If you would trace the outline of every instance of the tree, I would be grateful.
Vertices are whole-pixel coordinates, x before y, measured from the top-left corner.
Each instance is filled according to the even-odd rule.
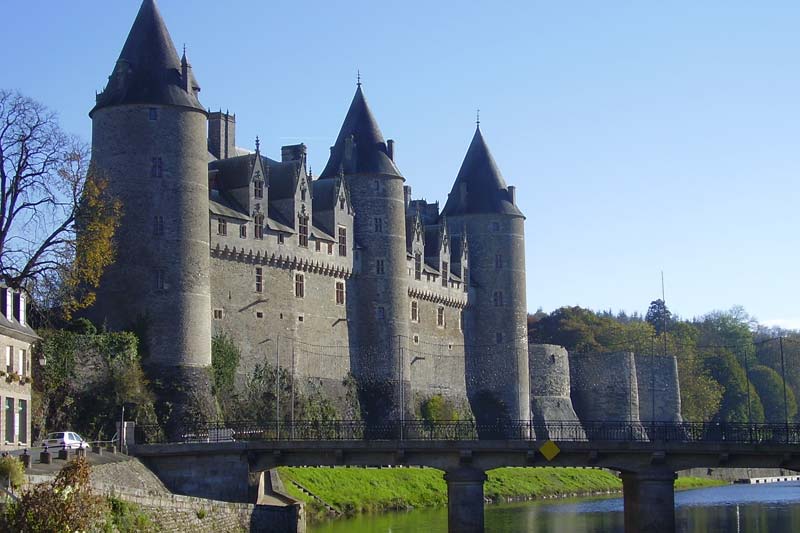
[[[672,318],[671,313],[662,299],[658,299],[651,302],[645,317],[645,321],[651,325],[655,330],[657,335],[662,335],[671,321]]]
[[[54,114],[41,104],[16,92],[0,90],[0,280],[11,287],[27,290],[46,305],[61,304],[68,316],[74,310],[90,305],[94,300],[93,288],[97,288],[103,269],[114,260],[113,238],[121,213],[121,204],[109,195],[106,181],[89,169],[89,149],[84,143],[62,131]]]
[[[784,384],[782,378],[777,372],[767,366],[757,365],[750,370],[750,379],[763,404],[765,421],[769,423],[780,423],[794,420],[797,413],[797,405],[794,393],[791,388],[786,388],[786,402],[783,391]]]

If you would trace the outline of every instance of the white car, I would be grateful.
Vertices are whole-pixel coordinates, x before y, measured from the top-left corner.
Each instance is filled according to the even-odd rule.
[[[79,434],[72,432],[56,432],[48,434],[47,438],[42,443],[42,447],[46,447],[51,449],[58,450],[64,447],[71,449],[88,448],[88,444]]]

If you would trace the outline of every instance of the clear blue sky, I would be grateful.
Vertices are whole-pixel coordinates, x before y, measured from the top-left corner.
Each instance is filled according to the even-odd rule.
[[[452,2],[200,0],[158,0],[178,49],[186,42],[205,106],[237,112],[238,145],[252,147],[258,134],[268,155],[279,157],[281,144],[307,143],[313,170],[320,171],[352,97],[357,69],[361,69],[366,95],[386,137],[397,140],[397,161],[417,197],[444,202],[473,133],[476,107],[481,109],[482,130],[508,183],[518,186],[518,202],[527,217],[528,308],[549,311],[563,305],[644,312],[649,302],[660,296],[660,270],[665,270],[668,306],[685,318],[740,304],[761,321],[800,327],[800,179],[800,68],[800,3],[793,1],[597,1]],[[73,1],[29,0],[4,6],[4,51],[0,87],[15,88],[57,110],[66,130],[90,139],[89,109],[112,69],[139,6],[139,1],[77,0]]]

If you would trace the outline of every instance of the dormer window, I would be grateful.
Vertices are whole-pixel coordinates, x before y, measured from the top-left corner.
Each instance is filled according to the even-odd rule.
[[[340,226],[338,229],[338,242],[339,246],[338,247],[339,256],[343,257],[347,256],[347,231],[345,227]]]
[[[420,252],[415,254],[414,272],[415,280],[421,280],[422,260]]]
[[[298,218],[298,228],[299,246],[308,248],[308,221],[309,217],[306,215],[300,215]]]
[[[301,188],[301,201],[305,202],[306,200],[306,190],[305,188]]]
[[[254,223],[255,227],[254,228],[255,238],[260,240],[264,238],[264,214],[259,214],[254,216]]]
[[[257,199],[262,199],[264,194],[264,182],[260,180],[256,180],[255,182],[254,180],[254,197]]]
[[[442,262],[441,271],[441,281],[442,287],[447,287],[448,285],[448,269],[449,267],[448,262]]]
[[[18,314],[18,318],[21,325],[26,325],[26,301],[24,293],[20,292],[18,296],[19,307]]]
[[[2,294],[4,300],[3,311],[4,314],[7,319],[12,320],[13,318],[13,294],[10,288],[4,288]]]
[[[342,197],[340,197],[339,202],[339,206],[340,210],[344,210],[345,208],[345,199]]]

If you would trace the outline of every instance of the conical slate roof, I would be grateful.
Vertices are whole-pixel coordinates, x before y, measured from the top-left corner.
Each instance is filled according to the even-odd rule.
[[[181,62],[166,26],[154,0],[144,0],[104,91],[98,95],[96,105],[92,111],[109,106],[131,104],[154,104],[183,106],[205,111],[192,89],[192,85],[196,85],[194,79],[190,80],[189,91],[185,91],[181,71]]]
[[[338,175],[340,168],[347,174],[363,173],[370,174],[382,174],[403,177],[388,154],[387,146],[379,127],[367,103],[359,82],[357,89],[326,166],[319,178],[332,178]],[[355,146],[354,154],[349,161],[346,157],[346,140],[352,136]]]
[[[478,126],[474,135],[447,201],[442,211],[442,216],[451,216],[482,213],[523,216],[521,212],[512,201],[512,197]]]

